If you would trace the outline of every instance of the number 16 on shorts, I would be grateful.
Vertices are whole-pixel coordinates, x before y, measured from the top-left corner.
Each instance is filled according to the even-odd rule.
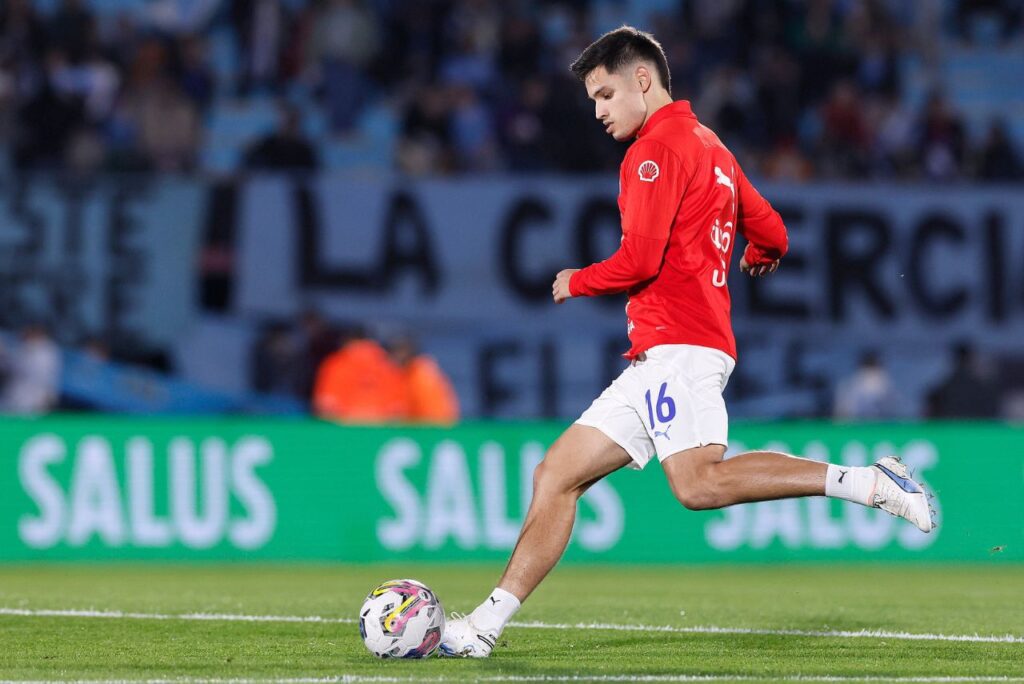
[[[674,418],[676,413],[676,408],[674,400],[669,396],[666,395],[667,389],[667,382],[663,382],[658,390],[657,399],[652,401],[652,390],[648,390],[645,395],[646,403],[650,425],[654,437],[663,436],[668,438],[668,425],[663,431],[656,428],[660,424],[666,424]]]

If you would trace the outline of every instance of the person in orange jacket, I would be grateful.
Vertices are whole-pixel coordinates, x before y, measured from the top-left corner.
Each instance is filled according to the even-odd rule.
[[[402,421],[406,419],[408,405],[405,376],[384,348],[361,329],[353,329],[343,335],[339,349],[326,357],[317,370],[312,396],[313,410],[320,417],[345,423],[372,424]]]
[[[406,419],[413,423],[444,425],[452,425],[459,420],[459,405],[457,396],[450,381],[435,360],[426,354],[420,353],[414,340],[409,337],[403,337],[396,341],[391,348],[392,357],[402,371],[407,401]]]

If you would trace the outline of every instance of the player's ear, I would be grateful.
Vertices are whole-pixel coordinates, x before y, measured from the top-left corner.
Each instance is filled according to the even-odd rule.
[[[635,75],[638,83],[642,92],[646,93],[650,88],[652,83],[650,71],[646,66],[640,65],[636,68]]]

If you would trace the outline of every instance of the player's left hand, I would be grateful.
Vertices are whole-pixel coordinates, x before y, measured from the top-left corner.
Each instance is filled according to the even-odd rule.
[[[572,297],[569,287],[569,282],[572,275],[580,269],[564,269],[557,274],[552,286],[553,299],[556,304],[560,304],[567,299]]]
[[[776,271],[780,263],[779,258],[770,263],[753,265],[748,264],[744,256],[740,262],[740,271],[746,273],[752,277],[761,277]]]

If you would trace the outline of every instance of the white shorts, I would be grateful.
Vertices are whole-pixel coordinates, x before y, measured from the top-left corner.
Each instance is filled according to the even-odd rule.
[[[642,469],[656,452],[660,461],[677,452],[710,444],[728,445],[728,417],[722,393],[735,366],[735,360],[724,352],[707,347],[677,344],[656,346],[646,351],[645,361],[636,360],[624,370],[578,419],[575,423],[596,428],[625,449],[634,462],[633,468]]]

